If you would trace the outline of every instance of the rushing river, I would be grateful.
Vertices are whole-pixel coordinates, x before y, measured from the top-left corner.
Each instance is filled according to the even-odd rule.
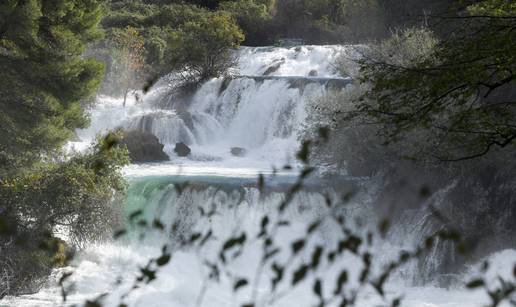
[[[274,273],[269,269],[264,269],[263,278],[254,279],[262,251],[258,241],[248,240],[242,252],[226,265],[218,281],[206,282],[210,273],[206,264],[219,261],[218,250],[226,238],[242,233],[256,238],[266,215],[272,220],[285,219],[290,223],[275,234],[275,241],[281,249],[274,260],[285,265],[293,260],[292,268],[310,259],[312,247],[321,246],[330,248],[341,239],[335,224],[330,222],[335,209],[327,207],[328,200],[338,202],[347,191],[354,191],[353,196],[337,211],[346,217],[354,231],[361,234],[375,228],[379,221],[373,210],[375,185],[382,184],[370,179],[342,176],[327,178],[317,172],[306,181],[303,189],[295,194],[283,216],[278,216],[278,207],[287,196],[288,190],[297,182],[300,166],[295,157],[300,145],[300,138],[307,125],[307,104],[329,91],[347,91],[353,86],[350,77],[338,75],[331,64],[342,52],[354,58],[356,50],[352,47],[334,46],[301,46],[293,48],[242,48],[231,77],[210,80],[200,87],[192,97],[182,98],[169,94],[169,88],[161,83],[139,100],[132,99],[124,108],[120,99],[99,96],[97,105],[91,111],[92,127],[76,132],[81,140],[69,144],[69,150],[84,150],[97,134],[118,127],[148,131],[156,135],[164,145],[171,162],[131,165],[123,170],[130,185],[124,204],[128,232],[116,240],[91,244],[77,254],[70,267],[56,270],[39,293],[1,300],[0,306],[48,306],[80,304],[104,294],[103,304],[116,307],[122,302],[131,306],[204,306],[209,307],[242,306],[253,297],[263,306],[313,306],[319,303],[311,287],[316,277],[329,282],[323,288],[323,293],[331,293],[340,268],[346,268],[350,275],[349,292],[360,287],[355,283],[361,270],[361,261],[350,254],[333,263],[323,260],[320,269],[288,292],[290,281],[287,277],[279,286],[281,295],[271,295],[270,278]],[[490,300],[482,290],[467,290],[462,285],[474,275],[481,263],[453,273],[446,272],[442,265],[452,254],[434,250],[422,261],[411,261],[392,274],[386,285],[387,298],[403,297],[402,306],[482,306]],[[424,237],[425,213],[409,212],[404,222],[394,225],[386,239],[371,244],[373,274],[398,256],[400,251],[417,246]],[[516,250],[504,250],[490,256],[492,266],[487,276],[493,280],[498,273],[508,280],[515,280],[510,269],[516,260]],[[157,271],[156,279],[131,290],[143,267],[153,258],[161,256],[164,245],[171,254],[171,260]],[[381,306],[388,303],[376,295],[375,289],[359,289],[357,306]],[[183,247],[180,242],[196,233],[206,234],[210,230],[215,236],[202,247]],[[292,241],[305,238],[307,246],[298,259],[292,260],[287,252]],[[173,151],[176,142],[184,142],[192,148],[192,154],[185,158],[177,157]],[[64,272],[73,272],[66,281],[67,301],[63,303],[58,281]],[[142,227],[132,221],[132,213],[142,211],[138,219],[148,226],[158,220],[163,223],[159,227]],[[236,277],[248,279],[251,284],[234,292],[234,282]],[[246,149],[246,156],[238,157],[229,153],[232,146]],[[322,225],[309,237],[306,230],[316,219]],[[264,178],[264,185],[258,183],[259,174]],[[327,304],[336,307],[338,301]]]

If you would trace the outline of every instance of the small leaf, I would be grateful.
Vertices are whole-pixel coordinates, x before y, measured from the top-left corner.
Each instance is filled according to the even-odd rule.
[[[86,307],[101,307],[101,305],[97,302],[93,301],[89,301],[89,300],[83,305]]]
[[[236,237],[228,239],[223,246],[223,249],[224,251],[229,249],[237,245],[242,245],[245,243],[246,239],[246,235],[245,233],[241,233],[243,234],[239,237]]]
[[[320,279],[316,279],[313,286],[313,291],[322,301],[322,284]]]
[[[262,218],[261,223],[261,230],[259,234],[258,235],[258,239],[266,234],[266,228],[269,222],[269,217],[266,215]]]
[[[243,234],[239,237],[234,237],[227,240],[224,244],[222,250],[219,255],[219,257],[221,260],[221,261],[225,263],[226,261],[225,255],[225,251],[226,251],[238,245],[242,245],[245,243],[246,239],[246,235],[245,233],[241,233]]]
[[[171,255],[167,254],[164,254],[156,260],[157,265],[159,266],[163,266],[167,264],[170,260],[171,259]]]
[[[156,219],[154,219],[153,223],[153,227],[159,230],[164,230],[164,226],[162,222],[160,220]]]
[[[264,256],[264,260],[266,260],[272,257],[280,252],[280,249],[278,248],[276,248],[271,251],[267,252]]]
[[[311,267],[312,269],[316,269],[318,266],[320,262],[321,257],[323,252],[323,247],[321,246],[317,246],[312,254]]]
[[[147,283],[155,279],[156,279],[156,272],[147,268],[141,268],[140,270],[142,274],[142,276],[137,279],[140,281],[146,280],[144,279],[147,278]]]
[[[333,251],[329,253],[328,254],[327,258],[330,263],[331,263],[335,260],[336,254],[337,253]]]
[[[194,243],[196,241],[201,237],[201,233],[193,233],[190,238],[190,243]]]
[[[309,225],[309,226],[307,230],[307,233],[310,234],[314,232],[319,226],[321,222],[320,221],[316,221]]]
[[[137,217],[141,215],[143,212],[143,210],[139,209],[141,210],[137,210],[130,214],[129,216],[129,220],[132,221]]]
[[[273,263],[271,267],[274,273],[275,273],[275,277],[272,280],[272,287],[273,291],[275,290],[278,283],[282,280],[283,276],[284,268],[276,263]]]
[[[302,144],[301,148],[297,154],[297,158],[301,161],[305,163],[307,163],[309,158],[309,154],[311,142],[310,140],[306,140],[302,142]]]
[[[268,226],[269,221],[269,217],[267,215],[263,217],[261,223],[261,227],[262,229],[266,228],[267,224]]]
[[[213,233],[211,229],[210,229],[206,235],[204,237],[199,244],[199,246],[203,246],[211,237]]]
[[[303,239],[299,239],[301,240],[298,240],[293,243],[292,244],[292,252],[293,254],[297,254],[305,245],[305,240]]]
[[[399,307],[401,304],[401,297],[398,297],[394,299],[393,300],[391,304],[391,307]]]
[[[476,279],[471,281],[466,284],[466,287],[470,289],[476,288],[484,286],[484,281],[481,279]]]
[[[245,279],[240,279],[236,281],[233,287],[234,292],[235,292],[240,288],[245,286],[248,285],[248,281]]]
[[[117,239],[127,233],[127,230],[123,229],[119,230],[117,230],[114,234],[113,236],[115,240],[116,239]]]
[[[309,268],[309,266],[305,264],[302,264],[293,274],[292,286],[293,285],[295,285],[305,278]]]
[[[276,224],[280,227],[289,226],[290,224],[290,222],[288,221],[282,220],[284,221],[280,221]]]
[[[346,270],[343,270],[339,275],[334,293],[336,295],[340,294],[345,283],[347,283],[348,279],[348,274]]]

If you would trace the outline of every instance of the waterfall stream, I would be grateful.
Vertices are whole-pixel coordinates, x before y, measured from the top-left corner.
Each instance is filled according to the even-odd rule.
[[[61,290],[56,284],[63,272],[74,272],[66,282],[70,286],[66,305],[83,303],[105,293],[103,304],[117,307],[150,257],[160,256],[162,245],[170,245],[173,259],[159,270],[155,280],[132,291],[122,301],[130,306],[207,306],[243,306],[253,294],[252,286],[233,294],[234,276],[253,279],[260,253],[260,245],[251,242],[238,258],[230,264],[218,283],[212,283],[204,290],[203,282],[207,277],[206,261],[218,261],[216,250],[224,238],[243,231],[256,237],[264,214],[277,219],[277,208],[286,197],[288,189],[296,182],[299,166],[295,158],[303,131],[307,124],[307,104],[330,91],[347,91],[353,86],[350,77],[339,75],[331,64],[340,54],[356,56],[356,46],[301,46],[293,48],[265,47],[239,49],[237,62],[228,76],[207,81],[188,99],[172,95],[166,82],[160,82],[149,92],[137,99],[132,97],[124,108],[121,99],[100,96],[96,106],[90,110],[91,127],[77,131],[78,140],[67,145],[69,150],[84,150],[97,134],[117,127],[147,131],[157,136],[171,158],[171,162],[131,165],[124,170],[130,187],[124,203],[124,211],[128,219],[137,210],[143,210],[142,219],[151,224],[158,218],[164,224],[161,230],[136,227],[128,222],[129,233],[117,240],[90,244],[85,250],[79,252],[70,267],[55,270],[43,289],[38,293],[0,301],[0,306],[54,306],[62,303]],[[377,183],[367,179],[347,177],[324,179],[315,175],[306,184],[306,189],[296,194],[286,213],[290,225],[278,232],[277,241],[288,251],[292,241],[304,237],[306,228],[317,219],[322,223],[307,244],[312,247],[320,245],[330,248],[340,239],[336,226],[329,221],[333,211],[327,207],[328,198],[339,202],[339,195],[348,191],[356,191],[346,205],[339,210],[359,233],[374,231],[379,222],[372,199]],[[443,257],[435,250],[424,262],[410,262],[391,277],[387,288],[389,297],[404,296],[402,306],[481,306],[489,300],[482,291],[468,291],[458,285],[474,273],[475,267],[454,275],[449,288],[441,288],[442,275],[439,271]],[[255,287],[263,306],[313,306],[319,302],[312,292],[311,281],[318,277],[329,281],[323,291],[330,293],[337,277],[336,267],[346,267],[352,280],[358,280],[361,262],[350,254],[334,265],[326,264],[317,276],[311,276],[297,288],[276,299],[272,299],[267,278],[257,281]],[[426,233],[428,224],[425,212],[407,212],[404,222],[395,225],[386,240],[374,244],[372,248],[376,256],[372,266],[377,270],[396,257],[400,251],[417,245]],[[206,233],[210,228],[218,238],[201,249],[181,248],[179,242],[197,232]],[[375,296],[373,289],[365,289],[359,296],[357,306],[377,306],[386,303]],[[497,263],[507,263],[516,258],[516,250],[506,250],[490,257]],[[177,157],[172,149],[179,141],[191,146],[192,154],[188,157]],[[246,149],[245,157],[233,156],[230,151],[233,146]],[[277,262],[289,262],[287,253],[279,252]],[[265,189],[257,183],[258,174],[264,174]],[[206,220],[201,212],[208,212],[213,209],[218,212]],[[272,276],[273,272],[265,269],[264,276]],[[308,250],[301,260],[310,260]],[[183,190],[177,191],[185,182],[190,183]],[[289,280],[279,286],[287,287]],[[293,169],[282,169],[289,164]]]

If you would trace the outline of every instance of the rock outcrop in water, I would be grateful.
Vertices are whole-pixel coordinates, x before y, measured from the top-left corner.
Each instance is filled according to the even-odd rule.
[[[232,147],[230,151],[233,156],[242,157],[246,155],[247,153],[246,149],[239,147]]]
[[[189,155],[191,153],[191,149],[185,144],[181,142],[180,143],[176,143],[174,150],[174,151],[177,155],[181,157],[185,157]]]
[[[156,162],[162,161],[166,161],[170,160],[167,154],[163,151],[164,145],[159,142],[158,138],[154,135],[150,133],[136,130],[129,131],[125,131],[122,139],[121,144],[126,146],[129,152],[129,155],[133,163]]]

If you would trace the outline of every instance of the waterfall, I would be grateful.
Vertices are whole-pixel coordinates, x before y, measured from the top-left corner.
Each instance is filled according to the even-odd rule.
[[[306,121],[306,105],[329,91],[344,90],[352,83],[348,76],[340,76],[331,63],[343,52],[352,53],[354,46],[304,46],[296,48],[283,48],[269,47],[254,48],[244,47],[237,54],[238,61],[229,76],[212,79],[206,82],[186,101],[170,93],[171,89],[163,82],[149,93],[141,96],[139,101],[132,99],[125,108],[109,97],[100,97],[98,105],[91,111],[92,126],[77,133],[80,138],[89,141],[100,131],[117,127],[140,130],[152,133],[163,143],[168,154],[174,158],[173,148],[176,143],[182,142],[193,148],[191,160],[231,160],[230,147],[245,148],[251,159],[246,159],[246,163],[262,162],[263,167],[271,167],[270,161],[275,161],[275,166],[280,167],[295,160],[294,155],[298,148],[301,128]]]
[[[357,57],[357,46],[301,46],[292,48],[268,47],[243,47],[237,53],[237,62],[227,75],[204,82],[190,97],[177,97],[163,79],[149,93],[130,96],[125,108],[120,98],[98,97],[98,102],[90,111],[91,127],[76,132],[80,140],[69,145],[78,150],[91,142],[96,135],[117,127],[151,132],[163,143],[171,162],[133,165],[123,169],[129,184],[124,206],[127,233],[117,240],[91,243],[86,249],[78,253],[70,267],[57,269],[40,292],[32,295],[4,299],[9,306],[54,306],[61,302],[61,293],[57,283],[64,272],[74,272],[66,281],[68,296],[67,304],[79,304],[103,294],[105,306],[118,306],[122,301],[130,306],[216,307],[245,305],[253,294],[260,298],[263,306],[310,306],[319,303],[311,285],[317,277],[325,282],[323,293],[332,293],[340,269],[345,268],[349,274],[348,291],[359,290],[358,306],[377,306],[387,303],[378,298],[374,289],[360,289],[356,283],[363,268],[363,261],[351,252],[333,264],[325,257],[321,262],[322,270],[311,275],[297,287],[277,298],[271,294],[270,278],[276,273],[269,267],[263,270],[264,279],[253,281],[262,250],[258,239],[265,216],[274,221],[287,220],[274,238],[280,247],[273,260],[285,266],[292,261],[284,276],[291,277],[297,267],[310,261],[313,249],[319,246],[330,249],[335,248],[344,236],[341,226],[335,223],[335,215],[344,216],[349,229],[367,239],[368,232],[378,235],[380,216],[373,200],[379,183],[372,180],[342,176],[335,178],[316,177],[305,182],[302,190],[295,194],[282,217],[277,209],[289,195],[289,189],[297,182],[297,170],[281,170],[281,166],[294,164],[301,137],[308,123],[307,105],[330,91],[348,91],[353,85],[349,76],[340,75],[333,66],[336,59],[344,55],[350,58]],[[469,292],[456,286],[457,282],[469,279],[480,265],[446,278],[450,289],[440,288],[450,248],[439,241],[421,261],[411,261],[390,277],[387,291],[390,299],[403,294],[406,299],[401,306],[481,306],[489,300],[480,290]],[[369,248],[373,255],[372,274],[377,274],[403,251],[411,249],[439,227],[425,210],[408,210],[395,220],[384,240],[371,242]],[[219,282],[210,283],[204,290],[203,283],[210,274],[206,264],[220,261],[219,251],[225,239],[243,232],[247,234],[246,249],[232,255],[232,261],[220,275]],[[151,257],[159,257],[165,244],[171,253],[171,261],[160,269],[152,282],[140,285],[126,295]],[[205,234],[212,230],[214,239],[200,247],[183,246],[183,242],[198,233]],[[298,259],[289,257],[293,240],[306,239],[306,248]],[[185,158],[176,157],[173,148],[177,142],[183,142],[192,148],[192,154]],[[514,249],[492,255],[493,261],[504,263],[516,257]],[[236,278],[245,278],[252,284],[237,293],[233,291]],[[247,153],[243,158],[230,154],[231,147],[243,147]],[[434,193],[433,200],[439,203],[447,189]],[[282,291],[290,286],[291,280],[286,278],[279,284]],[[321,224],[312,234],[306,232],[316,220]],[[264,185],[258,184],[257,174],[264,175]],[[337,302],[331,302],[328,306],[337,306]],[[333,201],[340,206],[329,206]]]

